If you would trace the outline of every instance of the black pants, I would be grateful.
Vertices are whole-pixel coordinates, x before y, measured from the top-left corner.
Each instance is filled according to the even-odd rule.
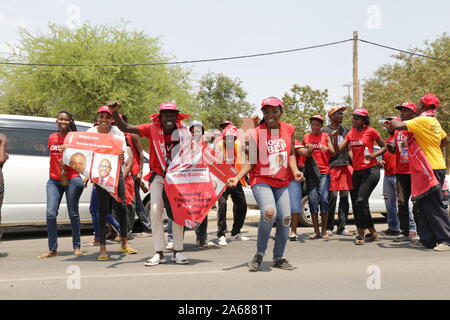
[[[234,188],[227,188],[218,201],[219,205],[218,214],[218,223],[217,221],[218,230],[217,237],[225,236],[227,229],[226,219],[227,205],[227,199],[230,194],[233,202],[233,228],[231,234],[233,236],[239,233],[244,223],[247,211],[247,205],[245,195],[241,183],[237,183],[239,184]]]
[[[409,236],[409,201],[411,194],[411,178],[410,174],[397,174],[396,177],[397,201],[398,201],[398,216],[400,224],[400,228],[402,232],[405,236]]]
[[[450,218],[442,200],[442,192],[440,187],[439,189],[416,201],[415,220],[417,224],[417,229],[420,240],[425,247],[432,248],[436,246],[436,244],[445,243],[450,245]],[[445,176],[445,169],[441,170],[434,170],[435,175],[442,187]]]
[[[335,215],[337,198],[339,192],[338,220],[337,225],[337,232],[338,234],[342,233],[345,229],[347,222],[349,211],[349,190],[341,190],[339,191],[333,190],[329,192],[329,206],[328,213],[327,230],[333,230],[335,223]]]
[[[208,220],[208,216],[206,216],[202,222],[196,230],[196,237],[197,241],[202,242],[206,242],[207,238],[207,230]]]
[[[99,240],[101,245],[106,245],[107,214],[111,212],[113,208],[117,215],[119,221],[120,227],[120,236],[124,238],[127,237],[127,214],[125,202],[125,187],[122,172],[120,174],[118,189],[119,198],[123,200],[120,203],[114,200],[112,196],[104,189],[96,184],[95,185],[96,190],[97,194],[99,213]]]
[[[139,220],[143,227],[143,231],[146,232],[150,232],[151,230],[151,223],[150,218],[148,214],[146,214],[144,206],[141,199],[140,192],[140,179],[137,179],[137,175],[133,175],[134,184],[135,196],[135,211],[139,219]]]
[[[371,215],[369,205],[369,199],[371,194],[379,181],[380,177],[380,169],[377,165],[372,167],[364,170],[355,170],[352,178],[354,195],[355,197],[355,207],[356,215],[355,219],[356,221],[356,225],[358,229],[366,229],[373,228],[374,226]]]

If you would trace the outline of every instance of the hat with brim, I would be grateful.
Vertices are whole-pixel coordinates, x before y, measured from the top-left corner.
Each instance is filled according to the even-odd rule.
[[[357,108],[359,109],[355,109],[351,114],[351,115],[363,117],[368,117],[369,115],[368,111],[367,110],[362,108]]]
[[[317,120],[322,122],[323,124],[324,120],[323,117],[319,115],[315,115],[311,117],[310,118],[310,122],[313,120]]]
[[[419,100],[427,107],[432,106],[436,107],[435,108],[439,107],[440,103],[440,102],[437,96],[431,93],[428,93]]]
[[[104,106],[100,106],[98,109],[97,113],[105,112],[111,115],[111,116],[113,115],[108,106],[106,105],[102,105]]]
[[[416,112],[418,108],[413,102],[405,102],[395,108],[398,110],[399,110],[403,108],[405,108],[411,110],[411,111]]]
[[[327,113],[329,117],[330,117],[335,113],[342,110],[343,111],[344,111],[348,108],[347,107],[341,106],[334,106],[330,108]]]
[[[281,107],[283,106],[283,102],[277,98],[273,97],[269,97],[269,98],[264,99],[261,104],[262,107],[260,108],[262,109],[267,106],[276,107]]]

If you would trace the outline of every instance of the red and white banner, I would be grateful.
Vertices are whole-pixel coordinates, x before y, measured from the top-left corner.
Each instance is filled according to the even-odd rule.
[[[63,163],[70,166],[79,173],[89,178],[93,183],[97,184],[112,194],[117,195],[117,190],[120,172],[121,161],[118,159],[123,149],[124,141],[120,138],[110,134],[105,134],[82,132],[70,132],[66,137],[64,143],[65,148],[63,158]]]
[[[187,164],[186,157],[181,156],[177,156],[172,160],[166,173],[164,189],[167,197],[166,210],[170,210],[172,216],[175,223],[194,229],[200,224],[207,215],[212,207],[226,189],[228,179],[235,176],[237,172],[232,165],[216,163],[213,150],[204,145],[201,152],[196,153]],[[178,154],[185,155],[192,152],[182,148]]]

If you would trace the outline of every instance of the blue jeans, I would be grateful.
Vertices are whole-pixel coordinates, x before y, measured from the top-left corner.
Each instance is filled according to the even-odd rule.
[[[251,187],[256,201],[260,209],[260,219],[258,227],[257,246],[257,254],[263,256],[264,256],[266,251],[272,228],[276,218],[276,231],[274,248],[273,253],[273,260],[282,258],[284,253],[289,234],[290,220],[290,204],[288,187],[275,188],[263,183],[259,183]]]
[[[290,203],[291,213],[295,213],[300,214],[302,211],[302,183],[294,180],[290,182],[288,187]]]
[[[73,246],[74,249],[80,249],[81,246],[80,235],[79,200],[84,188],[83,182],[81,177],[71,178],[69,185],[65,187],[62,186],[59,180],[49,179],[46,186],[47,200],[46,216],[48,236],[48,242],[49,250],[57,250],[58,245],[57,240],[57,217],[60,204],[63,194],[66,193],[66,199],[67,207],[71,223]]]
[[[308,200],[309,206],[311,213],[319,213],[319,204],[320,206],[320,213],[328,213],[328,199],[330,180],[330,174],[322,174],[320,180],[320,184],[310,192],[308,196]]]
[[[396,181],[396,175],[385,175],[383,183],[383,194],[386,208],[387,212],[387,217],[388,229],[395,231],[400,231],[400,225],[398,217],[397,208],[397,204]]]
[[[89,210],[91,214],[93,227],[94,229],[94,237],[96,241],[100,238],[99,234],[98,217],[99,212],[98,205],[98,199],[96,189],[94,186],[92,189],[90,203]],[[107,221],[113,228],[119,235],[120,233],[120,225],[118,221],[110,214],[108,214],[107,217]]]

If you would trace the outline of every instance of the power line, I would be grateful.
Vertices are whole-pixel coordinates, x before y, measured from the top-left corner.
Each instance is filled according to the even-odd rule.
[[[359,41],[373,45],[388,49],[392,50],[397,51],[408,54],[436,60],[446,62],[450,62],[450,60],[426,55],[412,52],[396,48],[380,44],[365,40],[361,39],[359,39]]]
[[[313,49],[335,45],[351,41],[354,39],[346,39],[346,40],[305,47],[293,49],[278,51],[254,54],[237,56],[206,59],[191,60],[167,62],[142,63],[128,64],[42,64],[32,63],[10,62],[0,62],[0,65],[26,66],[63,67],[123,67],[146,66],[169,65],[190,64],[197,63],[212,62],[234,60],[281,54],[289,53]],[[450,60],[446,59],[429,56],[408,51],[384,45],[361,39],[357,39],[359,41],[384,48],[408,54],[450,63]]]
[[[223,61],[250,58],[288,53],[318,48],[335,45],[347,42],[352,41],[352,39],[348,39],[340,41],[334,42],[312,46],[305,47],[287,50],[277,51],[271,52],[237,56],[208,59],[192,60],[169,62],[142,63],[128,64],[41,64],[31,63],[9,62],[0,62],[1,65],[14,65],[31,66],[64,67],[114,67],[118,66],[123,67],[144,66],[167,65],[187,64],[209,62]]]

